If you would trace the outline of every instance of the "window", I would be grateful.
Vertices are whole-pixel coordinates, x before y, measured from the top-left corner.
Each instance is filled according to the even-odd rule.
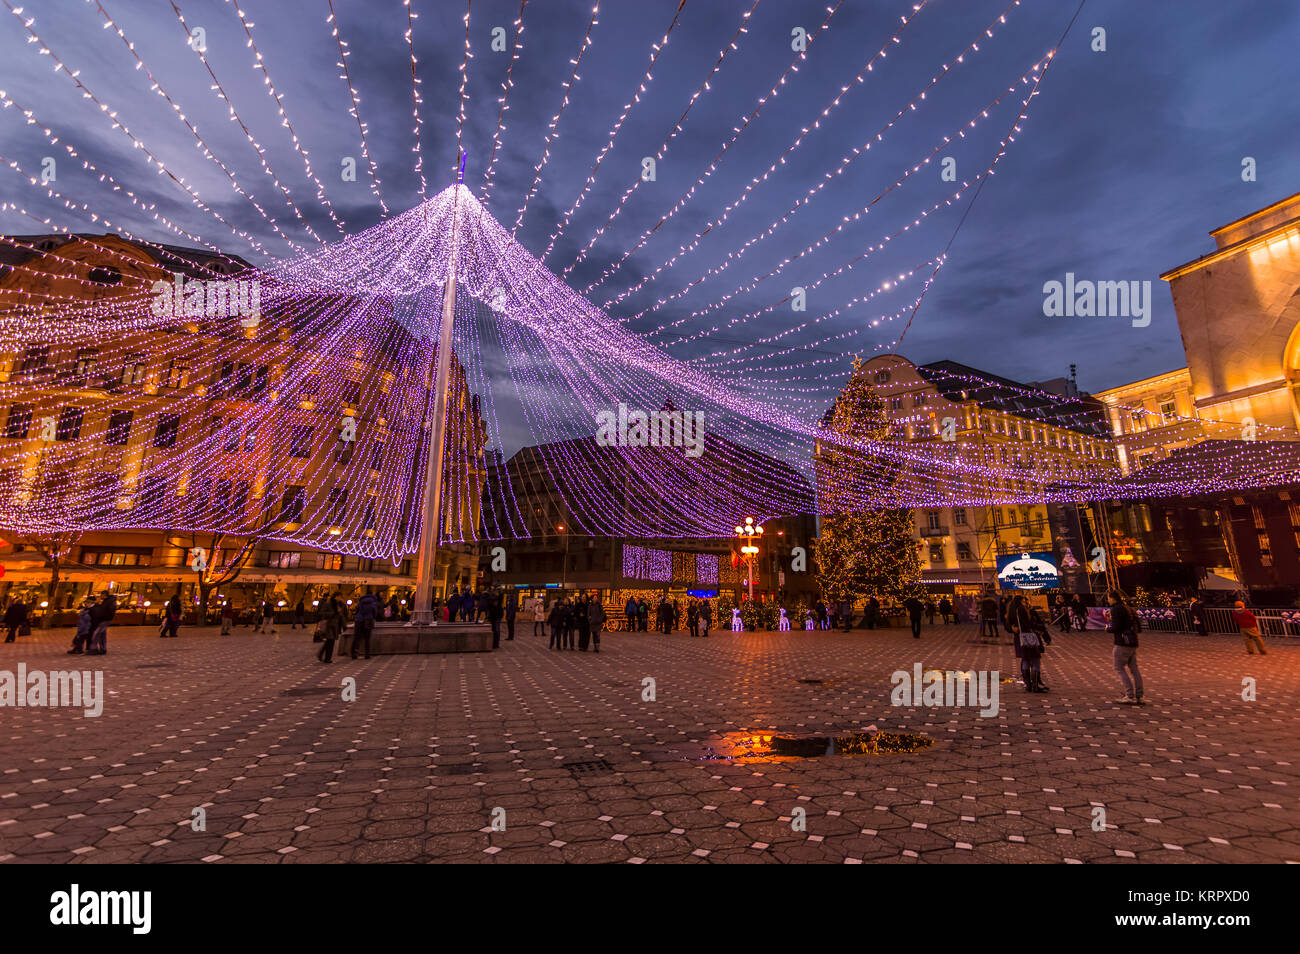
[[[108,428],[105,440],[108,445],[124,445],[128,443],[133,416],[133,412],[128,410],[113,410],[110,415]]]
[[[958,526],[967,526],[967,518],[965,508],[958,508],[954,508],[953,512],[954,524]]]
[[[305,501],[304,496],[304,487],[296,485],[291,485],[286,487],[281,501],[280,520],[284,522],[298,522],[301,516]]]
[[[362,385],[360,381],[346,380],[343,385],[343,392],[342,397],[346,405],[354,407],[360,403],[362,392]]]
[[[90,376],[93,370],[95,360],[98,355],[98,349],[92,348],[83,348],[78,350],[75,361],[74,370],[74,376],[77,378],[85,378]]]
[[[176,359],[172,359],[169,363],[164,379],[164,386],[173,389],[188,387],[189,383],[190,371],[189,367],[179,363]]]
[[[1265,531],[1258,533],[1258,545],[1259,549],[1261,566],[1269,567],[1273,565],[1269,535]]]
[[[130,385],[143,383],[147,372],[147,363],[143,355],[133,354],[124,357],[120,380],[122,385]]]
[[[347,497],[347,488],[334,487],[329,493],[327,507],[327,520],[330,525],[337,525],[342,522],[345,512]]]
[[[903,399],[901,396],[897,396],[890,399],[890,408],[893,410],[902,410],[903,406]]]
[[[157,422],[153,442],[154,447],[163,448],[172,447],[175,443],[178,433],[180,417],[178,414],[165,414],[160,416]]]
[[[64,407],[61,412],[58,420],[56,432],[56,440],[61,441],[75,440],[79,437],[84,415],[83,409],[75,407]]]
[[[887,371],[880,371],[875,374],[874,378],[875,384],[884,384],[889,382],[891,377],[890,373]]]
[[[313,431],[312,427],[305,425],[296,425],[291,428],[290,443],[290,456],[299,459],[304,459],[310,457],[310,447]]]
[[[13,439],[25,439],[28,435],[34,411],[30,405],[22,404],[13,404],[9,409],[5,429],[5,437]]]
[[[111,286],[119,284],[123,278],[120,271],[116,266],[99,266],[91,269],[88,276],[89,281],[94,284],[105,286]]]
[[[929,529],[936,530],[941,528],[941,514],[937,511],[927,511],[927,518]]]
[[[296,568],[300,566],[301,553],[296,551],[268,551],[267,566],[284,569]]]
[[[922,393],[918,393],[913,396],[913,403],[914,407],[923,407],[927,405],[928,401],[928,397],[923,391]]]
[[[972,559],[972,555],[969,542],[958,542],[957,547],[957,553],[958,559],[967,561]]]
[[[1174,399],[1172,397],[1160,400],[1159,407],[1163,423],[1167,424],[1175,422],[1177,419],[1176,405]]]
[[[942,544],[929,544],[929,559],[931,563],[942,563],[945,559],[944,548]]]
[[[323,570],[338,570],[342,569],[342,556],[338,554],[316,553],[316,568]]]
[[[21,373],[33,374],[47,369],[50,355],[50,345],[28,347],[25,353],[19,368]]]
[[[1252,505],[1252,514],[1254,523],[1254,527],[1258,530],[1264,530],[1266,527],[1264,515],[1261,508],[1257,505]]]
[[[260,394],[266,390],[268,379],[268,368],[265,366],[258,366],[256,370],[256,374],[252,389],[254,394]]]
[[[152,561],[152,548],[135,548],[112,550],[83,548],[80,562],[88,566],[150,566]]]

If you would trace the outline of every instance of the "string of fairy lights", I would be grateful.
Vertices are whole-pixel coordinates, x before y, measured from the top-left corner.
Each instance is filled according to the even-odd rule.
[[[69,186],[45,181],[14,154],[0,159],[30,198],[0,201],[0,213],[32,221],[41,234],[0,235],[11,273],[0,280],[0,524],[33,533],[142,528],[255,536],[397,563],[416,550],[422,523],[437,331],[448,273],[456,278],[442,532],[450,540],[552,533],[525,504],[540,489],[560,497],[570,532],[604,536],[729,537],[738,512],[763,520],[818,510],[827,463],[847,453],[864,463],[835,486],[836,505],[887,507],[973,506],[1167,496],[1244,488],[1295,477],[1293,455],[1261,424],[1257,440],[1239,440],[1240,422],[1206,422],[931,366],[923,372],[967,437],[944,440],[936,409],[922,402],[902,412],[916,382],[877,376],[872,384],[892,414],[880,438],[833,435],[822,420],[845,380],[846,352],[882,351],[890,341],[861,340],[914,318],[951,250],[922,250],[926,225],[979,190],[1017,139],[1059,44],[922,150],[829,231],[713,300],[639,332],[630,323],[660,311],[731,268],[822,196],[831,196],[905,116],[921,115],[941,83],[991,40],[1022,0],[1015,0],[871,134],[797,185],[783,212],[732,244],[695,278],[628,316],[609,311],[688,260],[760,189],[774,189],[777,173],[888,60],[929,0],[911,2],[883,43],[794,138],[664,260],[598,306],[590,297],[703,191],[768,104],[791,87],[844,1],[828,4],[824,20],[727,135],[701,175],[580,292],[565,283],[639,194],[636,175],[559,276],[544,264],[592,201],[629,116],[650,96],[685,4],[650,45],[649,61],[583,170],[588,172],[535,255],[517,237],[553,158],[599,24],[600,2],[593,3],[511,226],[487,209],[499,174],[529,0],[521,0],[491,107],[497,118],[478,196],[463,181],[476,27],[466,2],[454,110],[458,184],[440,189],[425,160],[431,121],[417,0],[404,0],[402,41],[411,78],[410,175],[420,198],[404,212],[385,203],[378,146],[361,112],[357,67],[332,0],[326,18],[379,222],[349,233],[315,169],[239,0],[227,0],[309,186],[297,187],[274,163],[215,51],[188,44],[228,120],[257,155],[257,167],[294,217],[282,225],[207,138],[99,0],[85,0],[228,187],[292,253],[276,258],[227,206],[191,183],[50,47],[31,12],[3,0],[33,47],[139,154],[173,196],[127,188],[105,169],[91,140],[74,142],[3,89],[0,104],[84,173]],[[1202,429],[1204,450],[1123,473],[1107,414]],[[874,274],[827,305],[769,331],[756,320],[792,302],[793,292],[728,316],[723,309],[795,267],[802,295],[823,290],[869,263]],[[1016,114],[971,176],[923,197],[918,173],[995,121],[1001,107]],[[754,0],[653,154],[661,160],[753,26]],[[341,237],[326,243],[293,194],[310,188]],[[190,220],[210,218],[259,258],[252,266]],[[500,455],[508,430],[522,424],[533,446],[508,462]],[[879,220],[887,196],[896,222],[868,242],[860,225]],[[845,244],[852,250],[830,267],[806,263]],[[169,0],[187,40],[196,26]],[[744,325],[760,329],[739,341],[725,336]],[[174,212],[179,197],[202,215]]]

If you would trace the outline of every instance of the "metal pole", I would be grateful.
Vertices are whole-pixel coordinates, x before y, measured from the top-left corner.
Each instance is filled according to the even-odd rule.
[[[415,600],[414,621],[419,622],[432,621],[432,586],[436,565],[437,551],[441,528],[441,505],[447,408],[456,286],[456,263],[459,245],[458,214],[459,184],[452,203],[452,238],[445,289],[438,352],[437,374],[434,383],[434,406],[428,468],[424,496],[426,507],[420,541]]]

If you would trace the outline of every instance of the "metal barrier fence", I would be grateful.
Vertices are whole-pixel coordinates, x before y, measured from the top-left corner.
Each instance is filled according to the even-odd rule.
[[[1140,608],[1136,610],[1144,629],[1155,631],[1194,633],[1199,631],[1192,612],[1183,607],[1165,608]],[[1273,636],[1300,636],[1300,610],[1288,608],[1249,607],[1259,622],[1261,634]],[[1201,610],[1207,631],[1214,634],[1237,634],[1239,630],[1229,607],[1205,607]]]

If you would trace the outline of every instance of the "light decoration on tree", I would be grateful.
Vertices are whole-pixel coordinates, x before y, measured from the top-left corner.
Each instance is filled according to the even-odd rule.
[[[687,194],[691,195],[701,182],[713,173],[722,158],[743,132],[758,116],[767,102],[776,97],[788,78],[806,58],[816,39],[827,29],[830,22],[845,1],[839,0],[829,9],[826,17],[817,29],[809,34],[805,48],[797,54],[767,94],[759,97],[757,106],[745,117],[710,165]],[[623,196],[605,222],[597,230],[571,263],[562,271],[562,277],[567,277],[576,266],[586,259],[587,255],[612,224],[640,185],[639,179]],[[662,156],[672,138],[679,132],[685,119],[685,112],[673,132],[665,141],[656,158],[656,162]],[[581,291],[584,295],[603,280],[603,276]],[[699,95],[698,90],[690,105]]]

